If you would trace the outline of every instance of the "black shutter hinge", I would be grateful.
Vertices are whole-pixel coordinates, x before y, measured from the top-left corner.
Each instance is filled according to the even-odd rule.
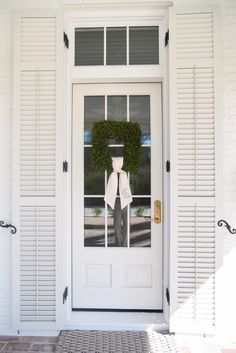
[[[170,289],[166,288],[166,299],[169,306],[170,304],[170,295],[169,290]]]
[[[63,293],[63,305],[66,301],[68,296],[68,287],[66,287]]]
[[[170,162],[168,159],[166,162],[166,172],[170,172]]]
[[[64,31],[63,33],[64,43],[67,49],[69,48],[69,40],[67,35]]]
[[[165,47],[167,47],[169,43],[169,28],[165,34]]]
[[[66,172],[64,173],[68,172],[68,162],[67,161],[63,161],[63,172]]]

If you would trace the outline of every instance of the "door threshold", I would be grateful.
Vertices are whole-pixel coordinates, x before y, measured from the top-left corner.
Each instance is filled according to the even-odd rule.
[[[112,309],[106,308],[108,309],[92,308],[72,308],[72,312],[126,312],[130,313],[128,312],[151,313],[163,313],[163,310],[147,309]]]
[[[164,313],[146,312],[116,312],[84,311],[72,311],[70,318],[65,325],[64,330],[74,330],[78,329],[83,330],[115,330],[119,331],[128,330],[135,330],[140,331],[155,330],[159,332],[168,331],[168,326],[164,319]]]

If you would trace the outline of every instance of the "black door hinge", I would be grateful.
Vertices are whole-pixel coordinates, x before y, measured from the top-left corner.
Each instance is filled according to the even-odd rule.
[[[169,28],[168,30],[165,34],[165,47],[167,47],[169,43]]]
[[[68,172],[68,162],[67,161],[63,161],[63,172],[66,172],[64,173]]]
[[[69,40],[67,35],[64,31],[63,33],[64,43],[67,49],[69,48]]]
[[[170,289],[166,288],[166,299],[169,306],[170,304],[170,295],[169,290]]]
[[[67,299],[68,295],[68,287],[66,287],[63,293],[63,305]]]
[[[168,159],[166,162],[166,172],[170,172],[170,162]]]

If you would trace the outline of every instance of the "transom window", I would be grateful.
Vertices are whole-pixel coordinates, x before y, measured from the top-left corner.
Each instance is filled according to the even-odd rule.
[[[159,26],[136,26],[134,27],[113,27],[75,28],[75,56],[74,60],[75,66],[108,65],[159,65]]]

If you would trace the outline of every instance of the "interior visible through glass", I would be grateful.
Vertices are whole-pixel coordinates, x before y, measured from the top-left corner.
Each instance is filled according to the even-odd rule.
[[[74,47],[74,62],[75,66],[79,66],[124,65],[159,65],[159,26],[125,26],[123,27],[107,27],[75,28]]]
[[[150,96],[144,95],[119,96],[109,95],[107,96],[85,96],[84,99],[84,247],[151,247],[151,242],[151,148],[150,117]],[[93,168],[91,160],[91,129],[94,122],[106,119],[110,120],[125,121],[136,121],[140,124],[142,131],[142,161],[139,169],[136,174],[128,174],[133,198],[133,202],[121,210],[120,203],[119,193],[118,191],[114,209],[105,203],[104,199],[105,189],[109,175],[107,172],[98,172]],[[123,155],[123,141],[118,141],[110,140],[110,146],[112,157],[118,157]]]
[[[81,66],[100,65],[104,65],[104,28],[75,28],[75,66]]]

